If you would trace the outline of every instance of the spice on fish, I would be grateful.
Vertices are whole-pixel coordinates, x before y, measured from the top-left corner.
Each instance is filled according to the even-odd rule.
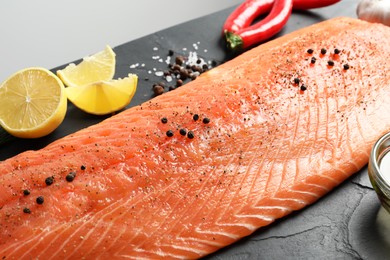
[[[344,64],[343,67],[344,70],[347,70],[351,67],[347,64]]]
[[[298,78],[294,78],[294,82],[295,84],[299,84],[300,83],[300,79]]]
[[[41,204],[40,205],[44,203],[44,197],[42,196],[38,196],[36,199],[37,204]]]
[[[300,90],[303,91],[307,90],[307,87],[305,85],[301,85]]]
[[[332,60],[330,60],[327,62],[329,66],[334,66],[334,61]]]
[[[166,133],[166,134],[168,137],[172,137],[174,134],[175,133],[171,130],[168,130]]]
[[[316,61],[316,58],[314,57],[311,58],[311,62],[313,65]]]
[[[23,194],[26,196],[30,195],[30,191],[26,189],[24,191],[23,189]]]
[[[307,51],[308,54],[312,54],[314,52],[313,49],[309,48]]]
[[[185,136],[187,134],[187,130],[183,128],[179,130],[179,133],[183,136]]]
[[[45,180],[46,185],[50,186],[51,185],[53,184],[54,180],[55,179],[51,176],[52,177],[47,177]]]
[[[324,55],[327,53],[327,50],[324,48],[321,49],[321,54]]]
[[[202,122],[205,124],[206,124],[210,123],[210,119],[206,117],[205,117]]]
[[[81,164],[80,169],[84,171],[86,168],[86,166],[84,165],[82,165]]]
[[[162,117],[164,118],[161,118],[161,121],[164,125],[165,124],[169,121],[168,120],[166,117]]]
[[[75,179],[76,175],[76,172],[71,172],[66,175],[66,180],[67,182],[71,182]]]
[[[196,121],[199,119],[199,115],[198,114],[194,114],[193,116],[193,120]]]
[[[192,131],[188,131],[187,136],[189,139],[193,139],[195,136],[193,132]]]
[[[335,54],[339,54],[341,51],[339,49],[335,48],[334,51]]]
[[[25,207],[23,210],[23,212],[27,214],[31,214],[31,210],[29,208]]]

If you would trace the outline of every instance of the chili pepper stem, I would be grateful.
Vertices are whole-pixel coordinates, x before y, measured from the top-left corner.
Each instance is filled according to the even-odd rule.
[[[229,31],[225,31],[225,38],[227,46],[228,49],[234,51],[238,51],[242,49],[243,47],[243,42],[242,38],[238,35],[234,33]]]

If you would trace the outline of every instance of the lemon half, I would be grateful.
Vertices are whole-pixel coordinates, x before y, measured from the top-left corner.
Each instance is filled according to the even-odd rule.
[[[90,56],[85,57],[78,65],[72,63],[67,66],[63,69],[56,72],[58,76],[63,82],[68,87],[80,86],[92,83],[99,81],[107,81],[112,79],[115,73],[116,60],[116,56],[114,52],[108,44],[105,49]]]
[[[21,70],[13,74],[0,85],[0,125],[9,133],[17,137],[26,138],[36,138],[44,136],[50,133],[54,130],[63,122],[67,109],[67,100],[64,86],[60,79],[52,72],[44,68],[34,67]]]
[[[129,74],[128,77],[121,79],[106,81],[100,81],[80,86],[68,87],[65,89],[69,100],[78,108],[88,113],[98,115],[104,115],[112,113],[122,109],[128,105],[132,99],[136,91],[138,77],[134,74]]]

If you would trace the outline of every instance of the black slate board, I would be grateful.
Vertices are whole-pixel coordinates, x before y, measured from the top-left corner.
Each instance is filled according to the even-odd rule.
[[[367,170],[363,169],[316,203],[298,212],[292,214],[272,224],[257,231],[252,235],[207,257],[207,259],[387,259],[390,251],[390,218],[380,205],[367,177]],[[139,77],[139,82],[136,94],[130,106],[135,106],[153,97],[152,84],[162,81],[162,77],[156,76],[154,70],[159,71],[165,70],[168,66],[163,62],[158,61],[157,56],[165,60],[169,50],[173,50],[176,54],[188,55],[189,51],[196,51],[198,56],[208,61],[214,60],[219,64],[231,59],[234,55],[226,51],[220,34],[223,22],[234,7],[221,11],[147,36],[121,45],[114,48],[117,58],[116,77],[123,77],[130,73],[136,73]],[[0,147],[0,161],[26,150],[42,148],[54,140],[101,121],[105,117],[97,117],[86,114],[69,104],[68,110],[65,121],[54,133],[42,138],[31,140],[15,140]],[[356,17],[355,12],[356,4],[355,0],[344,0],[334,6],[302,12],[294,12],[287,25],[278,36],[326,19],[338,16],[345,16]],[[131,69],[130,65],[139,64],[137,68]],[[55,71],[66,66],[66,64],[51,71]],[[199,48],[194,50],[194,44]]]

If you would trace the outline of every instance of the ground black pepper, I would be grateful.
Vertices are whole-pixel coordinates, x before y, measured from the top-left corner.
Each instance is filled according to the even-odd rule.
[[[161,118],[161,121],[164,125],[165,124],[169,121],[168,120],[166,117],[162,117],[164,118]]]
[[[24,191],[23,189],[23,194],[26,196],[30,195],[30,191],[26,189]]]
[[[174,134],[175,133],[171,130],[168,130],[166,133],[166,134],[168,137],[172,137]]]
[[[30,209],[26,207],[26,208],[23,209],[23,212],[27,214],[31,214],[31,210]]]
[[[53,184],[54,180],[55,179],[51,176],[52,177],[47,177],[45,180],[46,185],[50,186],[51,185]]]
[[[42,196],[38,196],[36,199],[37,204],[41,204],[40,205],[44,203],[44,197]]]

